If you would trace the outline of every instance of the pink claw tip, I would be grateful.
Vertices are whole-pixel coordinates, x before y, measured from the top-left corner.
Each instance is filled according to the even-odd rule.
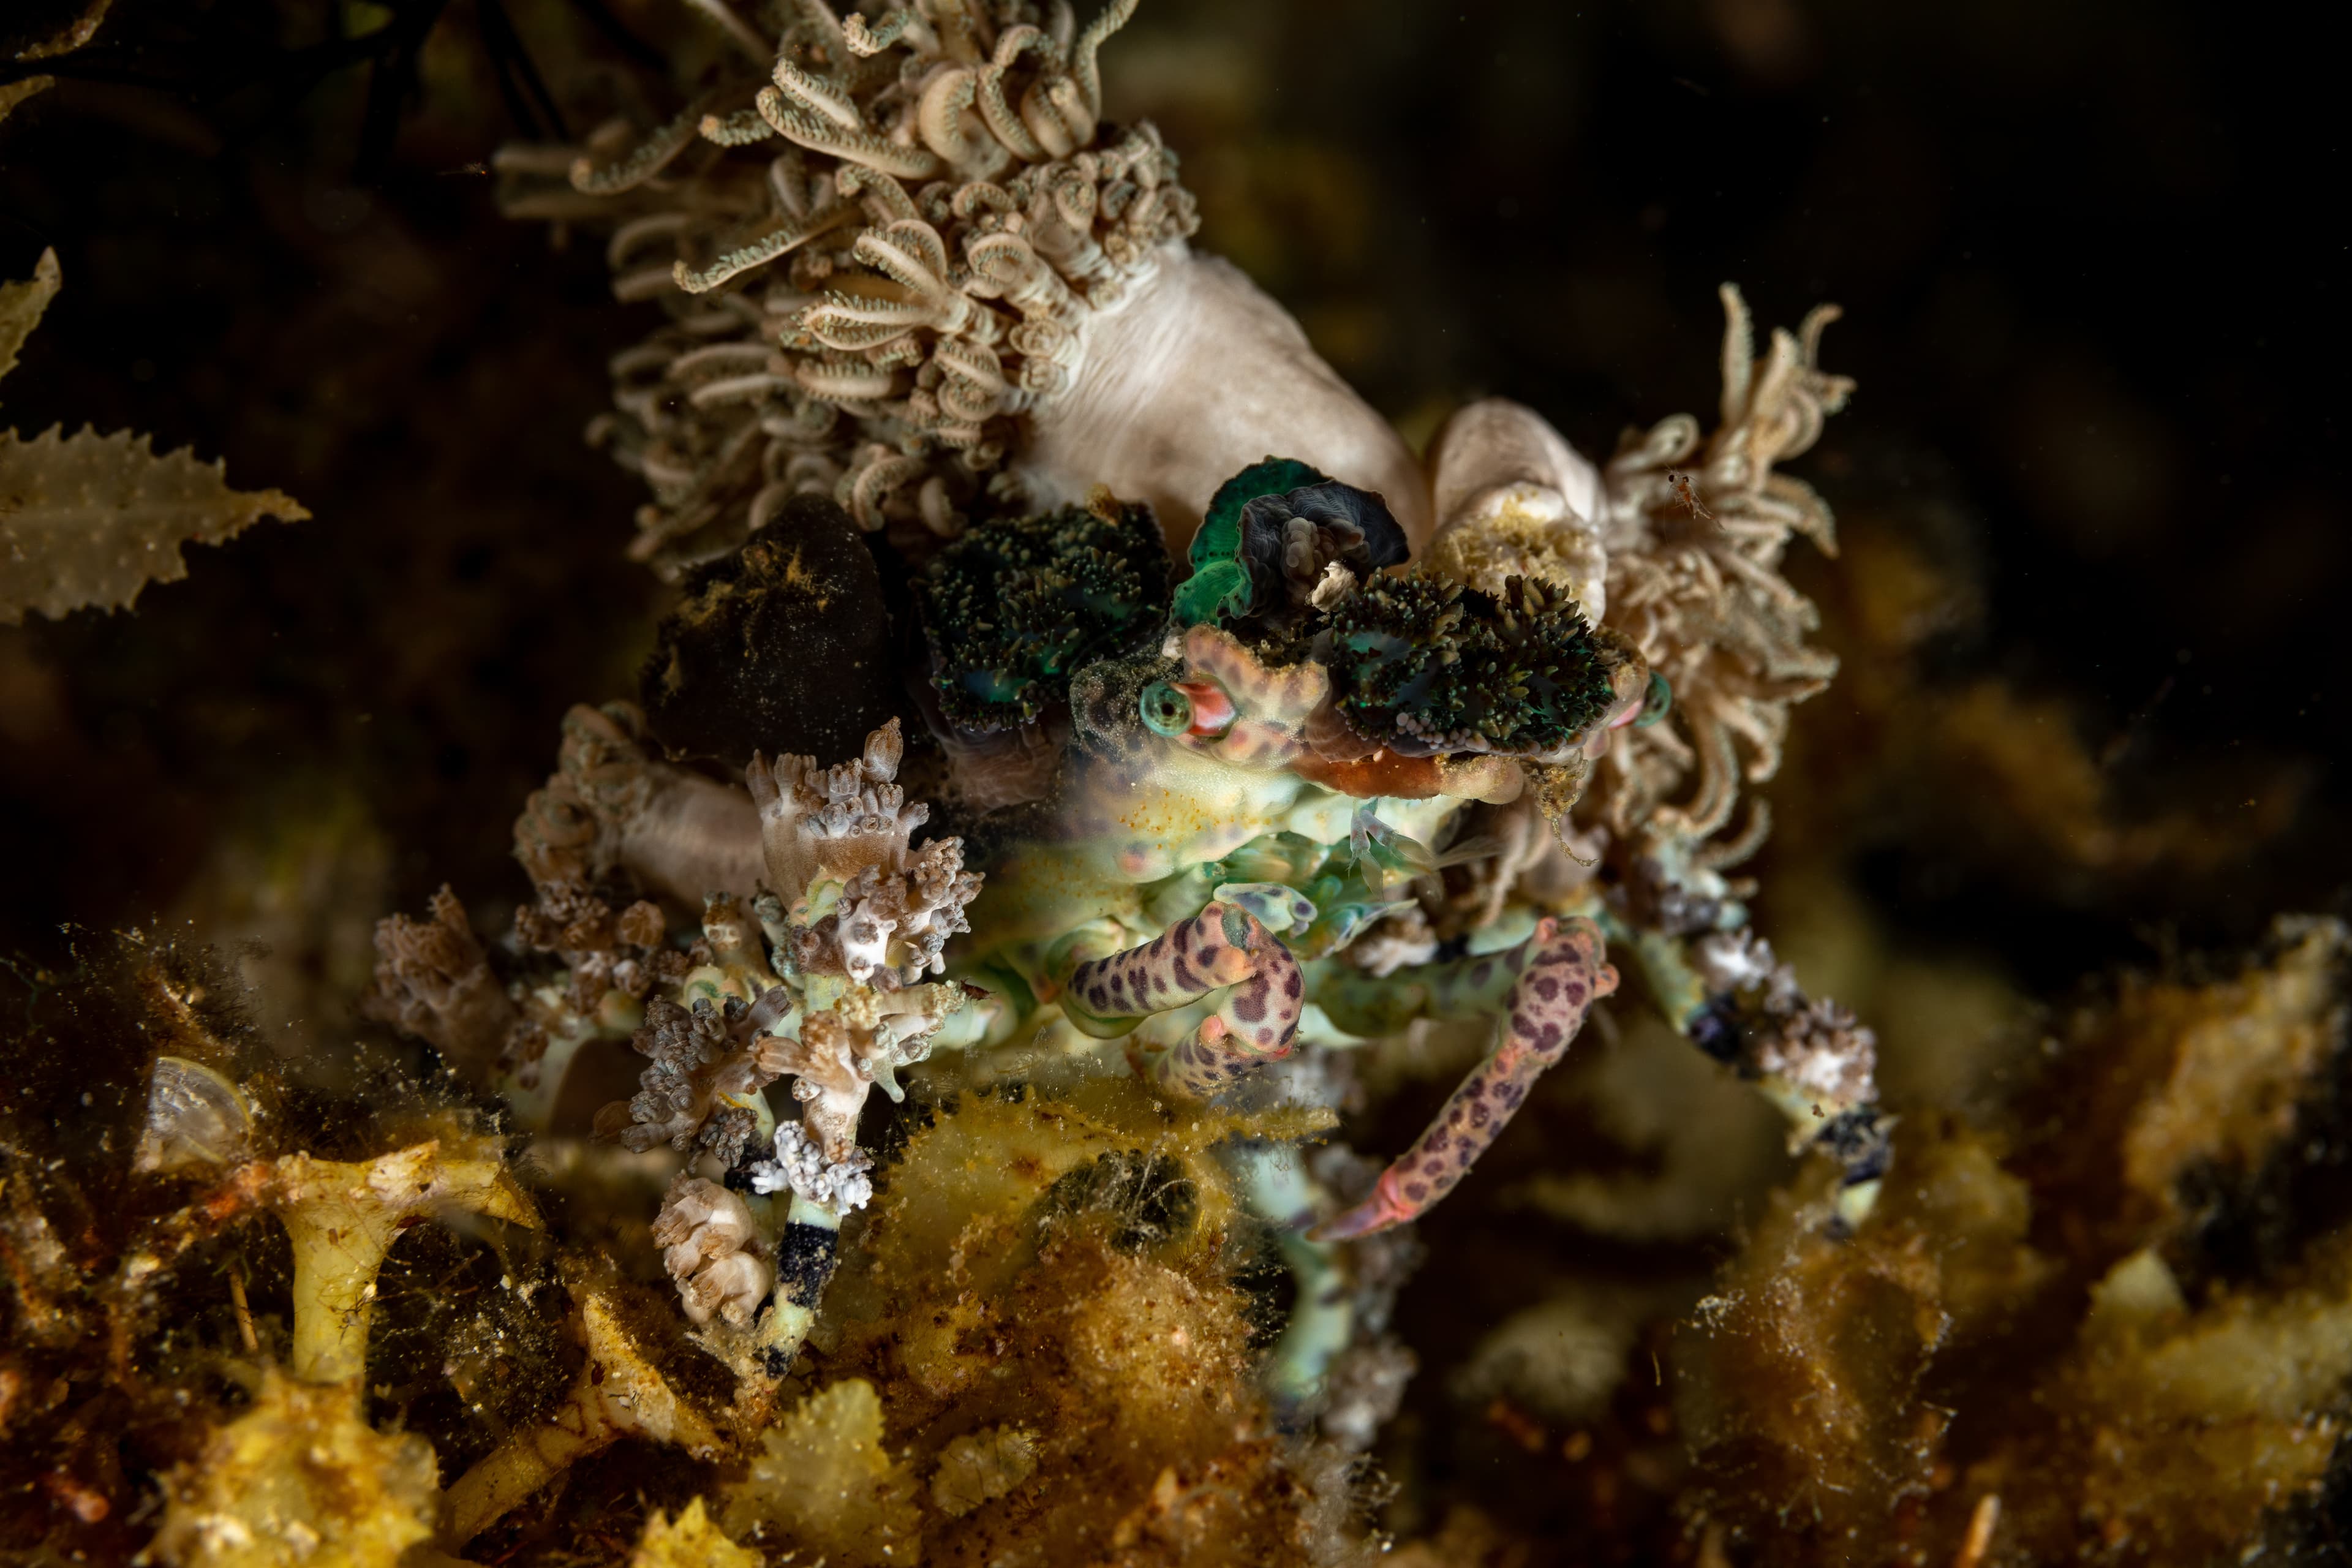
[[[1417,1211],[1402,1198],[1396,1187],[1393,1170],[1383,1173],[1372,1194],[1360,1204],[1317,1225],[1307,1232],[1307,1240],[1321,1243],[1347,1240],[1375,1234],[1416,1218]]]

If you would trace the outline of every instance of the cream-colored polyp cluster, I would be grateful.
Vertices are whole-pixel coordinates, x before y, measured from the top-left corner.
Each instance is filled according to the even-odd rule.
[[[1816,367],[1820,334],[1838,312],[1826,305],[1811,312],[1798,334],[1776,330],[1763,363],[1757,363],[1748,310],[1737,289],[1726,284],[1721,425],[1703,445],[1696,419],[1675,415],[1630,441],[1604,471],[1608,624],[1635,639],[1652,669],[1670,681],[1678,721],[1622,731],[1598,767],[1589,801],[1612,831],[1713,838],[1732,820],[1744,779],[1759,783],[1777,773],[1791,703],[1822,690],[1837,668],[1834,657],[1803,640],[1818,623],[1816,608],[1783,577],[1780,566],[1791,534],[1802,534],[1831,553],[1836,545],[1830,510],[1810,487],[1772,468],[1811,447],[1853,384]],[[1759,799],[1738,831],[1699,852],[1701,864],[1730,864],[1760,843],[1769,823]]]
[[[698,1324],[707,1324],[716,1316],[740,1327],[751,1321],[772,1284],[772,1272],[763,1257],[760,1231],[743,1198],[716,1183],[682,1173],[670,1184],[654,1226],[654,1239],[664,1250],[666,1267],[677,1285],[686,1312]]]
[[[654,489],[634,552],[670,571],[730,550],[797,493],[831,493],[869,531],[899,518],[947,535],[1016,442],[1013,420],[1065,392],[1078,375],[1087,318],[1118,306],[1198,224],[1172,157],[1148,124],[1122,131],[1101,147],[1099,47],[1131,14],[1137,0],[1116,0],[1076,37],[1066,4],[1044,16],[1024,0],[920,0],[870,25],[804,0],[772,41],[728,14],[730,34],[766,74],[719,88],[633,149],[609,130],[580,148],[510,148],[500,167],[522,182],[507,201],[516,216],[623,219],[609,249],[621,298],[662,300],[674,321],[613,362],[618,410],[593,428]],[[571,190],[531,189],[530,179],[561,173]]]

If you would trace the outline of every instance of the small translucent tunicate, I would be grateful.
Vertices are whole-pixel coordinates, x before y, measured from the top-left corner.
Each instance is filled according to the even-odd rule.
[[[224,1075],[194,1060],[167,1055],[155,1058],[144,1123],[135,1155],[134,1169],[143,1173],[163,1173],[228,1164],[244,1156],[250,1147],[253,1115],[244,1094]]]

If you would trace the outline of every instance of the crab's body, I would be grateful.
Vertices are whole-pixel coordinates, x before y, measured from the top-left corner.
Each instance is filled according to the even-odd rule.
[[[1181,671],[1195,685],[1213,680],[1235,705],[1232,728],[1217,737],[1166,736],[1151,731],[1137,712],[1138,679],[1083,679],[1074,716],[1077,727],[1058,790],[1046,811],[1032,814],[987,857],[987,877],[975,908],[973,952],[1033,979],[1055,944],[1079,928],[1108,921],[1142,941],[1160,934],[1193,887],[1210,888],[1213,871],[1254,845],[1265,845],[1255,862],[1289,873],[1216,879],[1306,886],[1319,865],[1310,850],[1346,847],[1370,825],[1418,843],[1436,843],[1460,798],[1356,797],[1312,782],[1291,766],[1306,750],[1297,733],[1322,693],[1318,671],[1282,672],[1289,680],[1271,678],[1228,639],[1197,633],[1192,640],[1198,654]]]
[[[781,1378],[814,1321],[845,1215],[871,1195],[859,1114],[910,1062],[956,1049],[1017,1080],[1050,1060],[1138,1071],[1170,1100],[1205,1100],[1297,1051],[1356,1047],[1423,1019],[1488,1022],[1489,1046],[1422,1135],[1374,1179],[1322,1180],[1274,1145],[1233,1144],[1237,1189],[1277,1236],[1299,1289],[1267,1381],[1284,1400],[1311,1400],[1363,1323],[1346,1304],[1360,1239],[1423,1215],[1459,1182],[1619,984],[1611,942],[1673,1026],[1758,1086],[1845,1170],[1842,1219],[1865,1215],[1886,1158],[1869,1030],[1802,988],[1748,927],[1744,889],[1724,874],[1761,843],[1790,705],[1823,687],[1836,661],[1807,642],[1814,608],[1780,573],[1792,535],[1834,549],[1828,508],[1774,465],[1808,448],[1850,387],[1815,363],[1826,307],[1758,353],[1745,303],[1727,284],[1720,426],[1674,416],[1595,465],[1529,408],[1490,399],[1457,412],[1421,461],[1314,352],[1295,321],[1236,270],[1186,246],[1197,217],[1155,131],[1103,122],[1097,49],[1135,7],[1111,0],[1090,27],[1009,1],[896,9],[877,27],[807,5],[737,40],[758,67],[641,142],[520,150],[501,159],[515,210],[569,221],[612,216],[621,297],[665,300],[670,321],[614,363],[615,411],[593,433],[653,487],[634,553],[688,586],[716,652],[700,668],[729,749],[671,731],[679,752],[726,763],[729,779],[667,759],[644,713],[624,702],[569,714],[559,771],[517,824],[517,851],[538,889],[512,947],[562,963],[499,987],[453,897],[428,925],[386,922],[376,1006],[541,1125],[557,1116],[563,1068],[585,1047],[624,1037],[653,1062],[598,1131],[687,1159],[656,1227],[685,1307],[748,1380]],[[873,732],[856,760],[757,752],[835,750],[893,707],[898,677],[915,691],[969,837],[918,838],[929,809],[903,794],[899,719]],[[878,679],[785,703],[769,672],[854,667]],[[712,606],[799,582],[798,611],[733,622]],[[896,563],[917,623],[886,600],[859,531]],[[1285,1087],[1330,1098],[1339,1075],[1307,1071]],[[764,1095],[787,1078],[798,1113]]]

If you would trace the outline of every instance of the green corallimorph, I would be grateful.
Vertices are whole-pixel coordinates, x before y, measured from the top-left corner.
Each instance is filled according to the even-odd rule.
[[[1332,607],[1328,621],[1328,662],[1340,710],[1357,734],[1404,755],[1473,751],[1541,756],[1575,744],[1606,714],[1614,698],[1612,676],[1621,658],[1593,633],[1571,601],[1534,581],[1512,576],[1500,598],[1445,579],[1416,575],[1373,581]]]
[[[932,682],[948,719],[968,729],[996,731],[1029,721],[1066,695],[1071,675],[1086,663],[1127,651],[1158,627],[1168,599],[1167,565],[1160,532],[1148,506],[1115,503],[1105,495],[1092,504],[1031,518],[992,521],[974,527],[936,558],[914,586],[932,656]]]
[[[1244,617],[1252,611],[1255,584],[1243,553],[1242,511],[1248,502],[1264,495],[1277,494],[1328,481],[1328,476],[1296,459],[1268,458],[1224,481],[1213,497],[1190,548],[1192,574],[1176,591],[1173,605],[1175,620],[1184,626]]]

